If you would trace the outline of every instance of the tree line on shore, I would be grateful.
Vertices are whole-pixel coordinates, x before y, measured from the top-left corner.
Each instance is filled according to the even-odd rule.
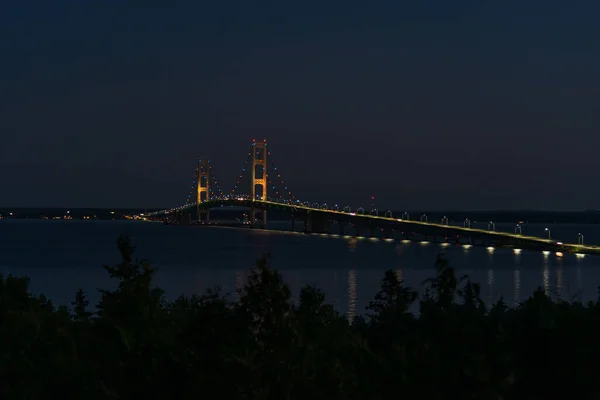
[[[479,285],[466,277],[459,278],[445,259],[438,256],[433,277],[424,282],[423,295],[404,284],[392,270],[385,272],[380,290],[362,315],[357,316],[351,324],[327,302],[323,293],[317,287],[305,286],[295,302],[277,270],[270,269],[268,256],[258,261],[236,302],[217,290],[167,301],[162,290],[153,285],[154,268],[147,261],[134,259],[134,247],[128,237],[120,237],[117,242],[123,260],[117,265],[103,267],[119,284],[115,290],[103,290],[95,311],[91,311],[84,292],[78,291],[71,306],[55,306],[46,297],[29,293],[29,279],[11,276],[0,277],[0,399],[90,399],[187,398],[212,397],[239,399],[392,399],[413,395],[426,399],[460,398],[491,399],[544,399],[555,397],[599,398],[600,390],[597,379],[600,368],[600,301],[585,303],[553,300],[540,289],[513,309],[501,300],[488,307],[481,301]],[[418,301],[418,316],[408,311]]]

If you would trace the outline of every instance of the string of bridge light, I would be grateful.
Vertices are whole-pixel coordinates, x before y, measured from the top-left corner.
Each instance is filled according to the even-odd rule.
[[[223,193],[218,181],[216,177],[212,176],[213,180],[211,186],[210,185],[210,190],[216,191],[216,195],[219,197],[223,197]],[[217,189],[216,190],[214,189],[213,188],[213,187]]]
[[[283,198],[282,196],[276,188],[271,179],[269,174],[267,174],[268,183],[272,188],[275,193],[275,196],[277,196],[281,199]]]
[[[261,165],[262,168],[268,183],[268,186],[272,187],[273,191],[275,191],[276,195],[278,195],[281,199],[282,197],[277,190],[271,179],[270,174],[268,174],[267,170]],[[271,196],[266,196],[269,197]]]
[[[286,186],[281,174],[278,170],[272,157],[272,153],[267,150],[267,154],[270,158],[273,169],[278,181],[282,186],[281,193],[278,189],[275,184],[274,180],[268,172],[269,171],[264,171],[265,174],[271,187],[275,192],[275,196],[284,199],[282,192],[286,192],[291,198],[291,200],[295,200],[295,196],[290,189]],[[248,164],[252,158],[252,151],[248,153],[244,166],[241,170],[236,183],[230,193],[232,197],[239,190],[239,186],[242,182],[247,171]],[[196,168],[190,192],[187,199],[186,204],[191,204],[191,200],[194,193],[194,189],[196,188],[199,181],[199,175],[200,173],[199,168]],[[211,172],[212,183],[211,187],[215,186],[219,195],[223,197],[223,192],[215,175]],[[209,162],[209,168],[212,172],[212,166]],[[201,159],[197,160],[200,164]]]
[[[185,204],[191,204],[191,202],[192,196],[196,187],[196,185],[198,174],[198,167],[196,167],[196,169],[194,173],[192,181],[192,185],[190,191],[186,200]]]
[[[197,190],[198,184],[200,184],[199,178],[200,176],[200,167],[202,160],[198,158],[198,167],[196,168],[192,182],[192,186],[189,193],[185,205],[189,205],[197,203],[197,199],[192,202],[192,198]],[[211,182],[217,188],[218,192],[222,195],[222,192],[218,182],[212,173],[209,174],[213,178],[213,182]],[[212,170],[212,164],[208,161],[209,170]],[[210,185],[211,188],[213,185]]]
[[[276,196],[279,196],[280,199],[283,199],[283,197],[276,188],[266,167],[261,164],[260,165],[261,169],[262,167],[262,172],[264,175],[267,181],[267,188],[270,186],[275,193]],[[256,143],[256,139],[253,139],[252,150],[250,151],[255,152],[257,151],[254,147]],[[264,140],[265,146],[265,151],[267,151],[266,155],[270,155],[266,148],[267,148],[268,144],[266,143],[266,139]],[[269,197],[271,196],[267,196],[267,198]]]
[[[213,168],[209,161],[210,178],[211,177],[212,178],[211,187],[212,189],[213,185],[216,189],[217,193],[217,195],[222,197],[223,195],[221,188],[217,179],[213,172]]]
[[[269,151],[266,152],[269,157],[275,173],[277,177],[281,183],[283,187],[283,188],[291,198],[292,201],[295,200],[295,197],[290,189],[285,185],[284,181],[281,177],[281,175],[277,168],[272,156],[272,153]]]
[[[249,152],[243,168],[241,170],[236,183],[230,193],[230,196],[234,196],[236,191],[242,180],[247,170],[247,166],[250,161],[252,153],[253,152]]]

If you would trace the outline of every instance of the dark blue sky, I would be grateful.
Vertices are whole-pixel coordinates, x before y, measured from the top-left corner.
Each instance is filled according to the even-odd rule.
[[[209,156],[224,188],[231,188],[244,162],[252,138],[267,138],[282,176],[300,199],[367,205],[375,194],[379,208],[412,209],[478,209],[503,208],[578,209],[600,207],[600,44],[600,4],[596,1],[374,1],[265,2],[219,1],[20,0],[0,3],[0,206],[173,206],[185,200],[197,158]]]

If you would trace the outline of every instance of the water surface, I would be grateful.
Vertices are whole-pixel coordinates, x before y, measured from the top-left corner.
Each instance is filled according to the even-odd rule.
[[[460,275],[467,274],[480,283],[484,300],[489,303],[503,297],[511,305],[521,300],[539,286],[555,296],[570,299],[577,295],[588,300],[597,297],[597,287],[600,283],[600,257],[587,256],[582,258],[566,254],[562,258],[549,253],[522,251],[519,255],[508,249],[497,249],[492,253],[481,247],[442,246],[435,243],[409,243],[362,239],[226,228],[181,226],[167,226],[157,223],[122,221],[78,221],[2,220],[0,224],[0,272],[31,276],[31,289],[37,293],[43,292],[57,303],[71,302],[78,287],[83,288],[94,302],[98,299],[96,289],[113,286],[101,265],[117,263],[119,256],[115,243],[118,234],[129,234],[138,245],[138,256],[149,260],[159,268],[156,283],[167,291],[168,297],[173,298],[182,293],[201,292],[210,287],[219,286],[228,293],[234,293],[245,281],[248,269],[253,266],[256,259],[267,253],[272,253],[272,265],[279,269],[295,295],[305,284],[314,284],[323,289],[329,299],[341,312],[360,313],[376,293],[385,269],[392,269],[409,284],[420,290],[422,282],[433,274],[435,258],[439,252],[444,252]],[[600,225],[564,225],[556,224],[551,227],[553,238],[574,243],[578,232],[584,232],[587,243],[600,243]],[[544,235],[544,225],[524,225],[524,233]],[[514,230],[514,224],[497,225],[496,230]],[[271,227],[288,228],[287,224],[270,223]]]

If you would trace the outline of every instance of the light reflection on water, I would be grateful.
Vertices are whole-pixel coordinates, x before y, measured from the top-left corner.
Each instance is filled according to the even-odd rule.
[[[356,251],[358,240],[355,238],[349,238],[348,241],[348,249],[351,253],[352,252]]]
[[[513,305],[517,304],[521,301],[520,297],[521,279],[521,274],[519,269],[515,268],[513,275],[514,277],[514,290]]]
[[[549,257],[546,255],[544,255],[543,268],[542,279],[544,291],[548,296],[550,293],[550,280]]]
[[[494,298],[493,290],[494,280],[494,270],[492,269],[488,269],[487,276],[488,274],[488,279],[487,281],[489,289],[489,291],[488,302],[492,302]]]
[[[349,322],[353,321],[356,314],[356,303],[357,293],[356,288],[357,284],[356,277],[356,271],[351,269],[348,273],[348,310],[347,314]]]
[[[563,271],[562,266],[560,260],[559,261],[556,270],[556,294],[557,298],[562,299],[563,283]]]
[[[480,282],[482,299],[488,304],[503,297],[509,303],[515,304],[531,294],[538,286],[551,295],[569,300],[577,296],[585,300],[597,299],[596,287],[600,282],[600,257],[582,257],[566,254],[562,257],[548,253],[443,244],[400,241],[366,240],[362,238],[306,235],[219,228],[171,227],[155,224],[111,222],[79,224],[75,222],[11,222],[0,224],[0,272],[31,276],[31,290],[45,293],[59,303],[65,304],[73,300],[75,291],[80,287],[87,292],[92,303],[97,300],[97,288],[113,287],[101,265],[118,261],[114,238],[121,233],[129,233],[139,245],[139,256],[149,259],[159,267],[157,282],[171,298],[218,286],[233,297],[246,281],[248,268],[253,266],[255,260],[267,252],[272,253],[271,265],[279,269],[295,296],[303,285],[314,284],[325,292],[327,299],[343,312],[360,313],[377,292],[386,269],[393,269],[404,282],[422,293],[422,282],[433,275],[435,258],[439,252],[444,252],[459,275],[469,274],[473,282]],[[600,242],[600,227],[592,226],[579,227],[574,225],[567,228],[575,232],[585,230],[587,242]],[[553,235],[561,229],[554,227]]]

